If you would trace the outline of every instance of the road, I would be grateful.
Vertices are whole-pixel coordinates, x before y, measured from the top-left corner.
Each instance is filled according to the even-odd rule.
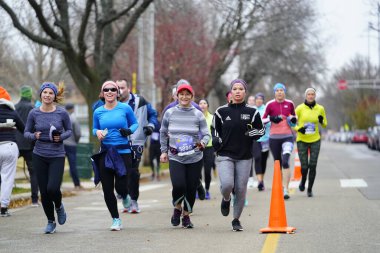
[[[218,180],[214,178],[211,188],[212,200],[196,201],[191,219],[195,226],[194,230],[170,226],[170,217],[172,212],[171,199],[171,185],[168,178],[158,182],[142,183],[139,205],[143,211],[139,214],[121,214],[124,229],[119,232],[108,232],[111,221],[100,190],[84,191],[73,197],[64,198],[68,216],[67,224],[57,227],[57,232],[51,236],[42,233],[46,222],[42,208],[25,207],[11,210],[13,215],[7,218],[0,218],[0,252],[121,252],[189,252],[193,253],[202,252],[312,252],[380,252],[380,152],[368,150],[365,145],[352,145],[323,142],[318,166],[313,199],[308,197],[296,189],[298,182],[292,182],[291,199],[286,202],[287,225],[298,228],[294,234],[260,234],[259,229],[268,226],[273,165],[273,161],[269,158],[267,175],[265,180],[266,189],[263,193],[254,188],[248,190],[248,205],[243,212],[241,219],[244,232],[231,232],[232,217],[223,217],[220,213],[220,197]]]

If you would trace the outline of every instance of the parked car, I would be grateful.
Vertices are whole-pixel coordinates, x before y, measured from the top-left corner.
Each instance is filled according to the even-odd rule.
[[[367,144],[368,148],[375,150],[379,150],[380,152],[380,126],[369,127],[367,134],[368,135],[368,139]]]
[[[368,138],[367,133],[365,130],[355,130],[353,133],[351,140],[352,143],[366,143],[368,142]]]

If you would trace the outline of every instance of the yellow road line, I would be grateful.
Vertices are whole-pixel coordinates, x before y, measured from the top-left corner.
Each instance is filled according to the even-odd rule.
[[[268,234],[264,243],[263,248],[262,247],[261,253],[275,253],[277,248],[278,243],[280,236],[280,234]]]

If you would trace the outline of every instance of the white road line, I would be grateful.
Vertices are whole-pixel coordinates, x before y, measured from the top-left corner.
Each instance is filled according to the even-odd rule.
[[[340,184],[342,188],[352,188],[369,187],[364,179],[340,179]]]

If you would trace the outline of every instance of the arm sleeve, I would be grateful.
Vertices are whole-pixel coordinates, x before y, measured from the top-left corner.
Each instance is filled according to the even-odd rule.
[[[207,145],[211,137],[208,129],[207,122],[203,114],[204,113],[200,113],[200,131],[202,135],[202,139],[201,141],[206,145]]]
[[[24,137],[29,140],[33,140],[32,141],[36,140],[34,133],[34,124],[35,126],[34,118],[34,113],[33,109],[28,115],[26,125],[24,131]]]
[[[147,103],[147,107],[148,121],[149,122],[148,126],[150,126],[154,128],[157,124],[158,123],[157,120],[157,112],[152,106],[150,103]]]
[[[213,120],[212,121],[211,130],[212,137],[221,137],[222,135],[222,125],[221,114],[220,116],[218,109],[214,114]]]
[[[73,123],[72,121],[73,125],[72,123],[73,127],[73,133],[75,138],[75,142],[78,143],[81,137],[81,130],[79,122],[76,120],[75,119]]]
[[[127,109],[126,115],[128,122],[129,126],[128,126],[132,133],[134,133],[138,127],[139,125],[135,116],[134,112],[133,112],[131,107],[129,106],[125,107],[127,108],[126,111]]]
[[[297,109],[296,107],[295,111],[297,119],[297,121],[296,125],[293,129],[296,131],[298,131],[302,126],[300,125],[301,115],[301,110],[297,105]]]
[[[266,124],[266,123],[270,122],[269,115],[270,117],[270,111],[269,106],[266,106],[265,111],[262,117],[262,123]]]
[[[72,133],[72,126],[71,121],[69,115],[65,110],[62,114],[62,120],[63,126],[65,130],[61,135],[61,139],[64,140],[70,137]]]
[[[17,130],[21,133],[24,133],[25,127],[24,123],[21,119],[18,113],[15,110],[15,118],[16,126]]]
[[[324,107],[322,107],[321,114],[324,118],[322,126],[324,128],[326,128],[328,123]]]
[[[95,109],[95,112],[93,114],[93,128],[92,132],[95,137],[96,135],[97,130],[100,130],[100,125],[97,111]]]
[[[256,111],[253,118],[252,116],[252,120],[251,122],[252,126],[252,130],[249,131],[249,136],[252,137],[257,140],[258,139],[265,134],[265,128],[262,122],[259,112],[256,109]]]
[[[170,112],[169,114],[168,111],[166,111],[163,116],[161,124],[160,133],[160,140],[161,152],[163,153],[167,153],[168,151],[168,142],[169,138],[168,134],[169,116]]]

